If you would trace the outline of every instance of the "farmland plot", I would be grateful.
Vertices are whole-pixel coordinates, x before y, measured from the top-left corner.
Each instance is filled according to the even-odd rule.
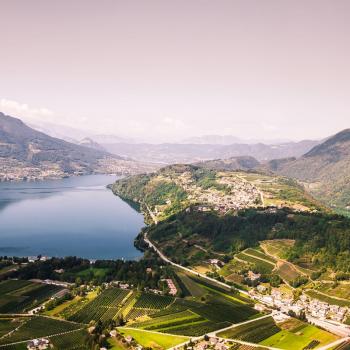
[[[276,325],[272,317],[269,317],[236,327],[220,333],[219,332],[218,336],[231,339],[236,339],[258,343],[262,341],[279,332],[280,328]]]
[[[62,289],[62,287],[57,286],[18,280],[8,280],[0,283],[0,313],[20,313],[28,310],[37,306],[41,304]]]
[[[61,320],[58,320],[40,316],[35,316],[30,318],[29,318],[19,327],[17,331],[13,332],[10,336],[6,337],[0,339],[0,345],[13,343],[14,342],[24,341],[40,337],[46,337],[57,334],[70,331],[76,330],[82,328],[82,325],[69,322]]]
[[[92,320],[97,321],[101,319],[105,321],[114,318],[120,309],[121,303],[126,297],[130,292],[126,290],[115,288],[105,290],[98,296],[74,314],[68,318],[69,320],[82,323],[88,324]]]

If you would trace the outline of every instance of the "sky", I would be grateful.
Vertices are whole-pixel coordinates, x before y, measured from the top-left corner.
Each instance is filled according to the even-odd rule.
[[[322,138],[350,126],[350,1],[345,0],[128,0],[0,0],[0,111],[33,122],[49,122],[89,130],[101,134],[110,134],[161,142],[209,134],[234,135],[241,138],[298,140]]]

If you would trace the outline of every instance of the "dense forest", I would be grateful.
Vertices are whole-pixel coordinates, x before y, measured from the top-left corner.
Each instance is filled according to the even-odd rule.
[[[314,266],[328,266],[337,271],[350,272],[350,219],[335,214],[300,212],[296,212],[286,208],[282,209],[270,208],[258,210],[254,209],[244,210],[235,215],[220,215],[212,211],[208,212],[202,212],[194,209],[183,211],[170,217],[156,226],[152,226],[149,230],[149,236],[158,243],[170,241],[175,245],[180,233],[182,239],[189,239],[195,235],[209,243],[212,250],[229,254],[236,253],[248,247],[256,246],[259,241],[270,239],[294,239],[296,245],[286,252],[286,259],[295,262],[300,258],[310,257]]]

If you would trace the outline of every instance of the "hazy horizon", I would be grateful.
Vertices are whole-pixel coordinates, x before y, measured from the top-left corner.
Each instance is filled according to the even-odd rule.
[[[345,0],[313,0],[301,2],[290,1],[224,0],[213,1],[201,0],[184,1],[152,0],[145,2],[109,0],[95,1],[84,0],[51,2],[36,0],[28,2],[14,0],[2,2],[0,17],[1,51],[0,111],[34,124],[42,122],[63,125],[102,134],[109,134],[155,142],[178,141],[189,137],[207,135],[232,135],[242,139],[288,140],[321,139],[349,127],[350,87],[350,23],[349,18],[350,2]]]

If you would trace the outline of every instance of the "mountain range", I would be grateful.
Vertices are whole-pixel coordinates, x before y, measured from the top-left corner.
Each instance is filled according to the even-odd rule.
[[[149,170],[147,165],[125,159],[119,156],[111,154],[103,150],[74,144],[48,135],[33,129],[29,127],[19,119],[0,113],[0,180],[17,179],[21,179],[25,178],[32,179],[52,177],[59,177],[77,174],[88,174],[96,172],[107,173],[133,173],[141,171]]]
[[[260,161],[269,160],[285,157],[298,157],[304,154],[310,150],[321,141],[305,140],[306,141],[284,143],[273,145],[269,145],[261,143],[255,144],[243,144],[237,143],[228,145],[214,144],[179,144],[173,143],[155,144],[143,143],[139,144],[121,143],[100,143],[106,150],[113,154],[117,154],[137,160],[166,164],[181,163],[192,163],[214,159],[225,159],[233,157],[246,156],[250,156],[255,158]]]
[[[26,125],[19,119],[8,116],[0,112],[0,180],[17,179],[31,179],[67,176],[77,174],[107,173],[130,174],[153,171],[163,164],[191,163],[208,169],[258,171],[277,174],[296,179],[315,197],[332,207],[350,209],[350,129],[346,129],[322,141],[308,140],[269,145],[261,143],[253,144],[176,144],[172,143],[156,144],[120,142],[119,137],[99,135],[99,142],[93,137],[85,137],[79,142],[74,143],[50,136]]]
[[[281,175],[298,180],[313,196],[328,206],[340,209],[350,210],[350,129],[346,129],[330,137],[307,152],[299,157],[291,156],[264,161],[259,161],[253,157],[245,156],[231,157],[227,159],[216,159],[194,163],[203,168],[223,171],[228,170],[235,170],[256,171],[271,174],[276,174]]]
[[[345,129],[313,148],[302,156],[296,159],[291,158],[271,161],[267,164],[267,168],[276,173],[297,179],[304,183],[305,187],[317,198],[325,202],[334,207],[338,207],[350,209],[350,129]]]

